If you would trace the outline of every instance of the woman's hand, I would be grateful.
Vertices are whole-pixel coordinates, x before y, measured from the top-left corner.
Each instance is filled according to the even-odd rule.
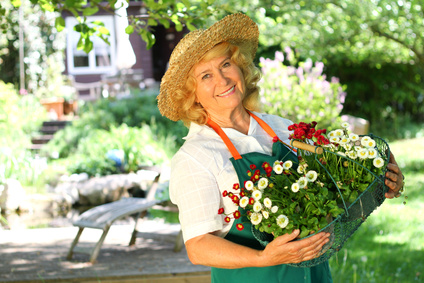
[[[404,178],[402,173],[395,159],[393,154],[391,152],[390,156],[389,163],[387,166],[388,171],[387,171],[385,177],[386,175],[385,183],[388,188],[388,192],[385,193],[386,198],[392,199],[392,198],[396,197],[396,198],[401,196],[401,192],[403,191],[404,183]]]
[[[308,238],[298,241],[294,241],[301,231],[296,230],[289,234],[282,235],[276,238],[267,245],[262,255],[267,262],[269,263],[265,265],[271,265],[293,263],[297,263],[310,260],[320,255],[323,245],[329,241],[329,233],[322,232]]]

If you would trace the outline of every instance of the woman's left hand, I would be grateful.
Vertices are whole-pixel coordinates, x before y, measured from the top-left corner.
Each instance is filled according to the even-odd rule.
[[[392,199],[392,198],[396,197],[396,198],[401,196],[401,191],[403,190],[404,184],[404,178],[402,173],[392,153],[390,153],[390,156],[389,163],[387,166],[388,171],[387,171],[385,177],[386,175],[385,183],[388,188],[388,192],[385,193],[386,198]]]

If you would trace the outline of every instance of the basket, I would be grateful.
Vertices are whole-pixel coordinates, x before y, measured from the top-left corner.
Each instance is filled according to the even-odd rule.
[[[387,189],[384,183],[384,171],[383,175],[377,176],[365,167],[362,167],[374,176],[374,180],[370,184],[358,197],[354,202],[350,203],[344,200],[339,188],[334,180],[332,176],[330,176],[340,195],[342,200],[343,207],[345,211],[332,221],[325,227],[314,234],[322,232],[327,232],[331,234],[329,242],[323,247],[322,252],[319,256],[311,260],[289,265],[297,267],[309,267],[317,265],[328,260],[333,255],[339,251],[347,240],[356,231],[372,212],[384,202]],[[388,163],[390,154],[390,150],[388,144],[382,139],[371,134],[369,136],[376,141],[376,148],[382,158]],[[265,247],[272,239],[272,235],[260,232],[252,226],[252,232],[256,239]],[[354,162],[361,166],[359,163],[346,157],[339,155],[350,162]],[[337,154],[332,152],[328,151],[328,153]],[[310,235],[304,238],[312,237]],[[314,158],[317,159],[317,154]]]

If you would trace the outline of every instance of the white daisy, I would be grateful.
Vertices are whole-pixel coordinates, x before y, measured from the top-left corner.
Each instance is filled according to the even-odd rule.
[[[259,201],[262,197],[262,192],[259,190],[254,190],[252,194],[252,196],[255,201]]]
[[[373,159],[377,157],[378,155],[378,153],[376,149],[372,148],[368,148],[368,157],[369,159]]]
[[[381,168],[384,164],[384,160],[380,157],[375,158],[373,161],[373,165],[377,168]]]
[[[249,202],[249,197],[246,196],[241,198],[239,203],[240,207],[245,208]]]
[[[305,188],[307,186],[308,182],[307,178],[305,177],[300,177],[298,181],[296,182],[298,183],[300,188]]]
[[[348,150],[347,155],[350,159],[354,160],[358,157],[356,151],[351,150],[353,151],[349,151]]]
[[[341,125],[341,127],[345,129],[349,127],[351,125],[347,122],[343,122]]]
[[[255,212],[259,212],[261,211],[263,207],[261,203],[258,201],[256,201],[253,206],[254,213]]]
[[[312,170],[311,170],[307,172],[306,177],[307,181],[310,182],[314,182],[317,178],[318,175],[316,171]]]
[[[364,159],[366,159],[368,156],[368,150],[365,148],[361,148],[357,153],[359,158]]]
[[[359,135],[352,133],[351,134],[350,132],[349,137],[352,142],[355,142],[359,140]]]
[[[261,223],[262,219],[262,214],[260,213],[255,213],[257,212],[251,214],[251,222],[253,225],[257,225],[257,224]]]
[[[339,143],[340,140],[339,137],[335,136],[336,137],[332,137],[329,139],[331,143]]]
[[[297,192],[299,191],[300,187],[298,183],[293,183],[291,186],[291,190],[296,193]]]
[[[282,214],[283,215],[279,215],[276,220],[278,225],[280,226],[278,227],[284,228],[288,225],[289,221],[288,217],[287,216]]]
[[[278,206],[274,206],[271,208],[271,212],[273,213],[276,213],[278,210]]]
[[[264,210],[263,209],[262,214],[265,219],[268,219],[269,217],[269,212]]]
[[[336,136],[340,138],[344,135],[344,131],[341,129],[337,129],[336,131],[335,129]]]
[[[254,186],[253,182],[249,180],[250,181],[246,181],[245,184],[245,188],[249,191],[253,190]]]
[[[271,199],[270,199],[267,197],[265,197],[263,202],[265,207],[270,209],[272,207],[272,203]]]
[[[364,136],[363,138],[362,136],[361,143],[362,146],[367,146],[368,141],[371,139],[369,136]]]
[[[274,164],[273,171],[277,174],[282,174],[283,170],[283,166],[279,165],[281,164],[279,163],[275,165]]]
[[[284,162],[283,165],[284,170],[288,170],[292,167],[293,163],[292,161],[288,160]]]
[[[258,188],[261,190],[265,189],[268,185],[268,179],[266,178],[260,178],[258,182]]]

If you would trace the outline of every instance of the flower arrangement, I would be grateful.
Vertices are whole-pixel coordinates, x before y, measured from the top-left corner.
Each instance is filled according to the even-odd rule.
[[[378,178],[383,175],[388,160],[383,159],[384,155],[376,145],[376,141],[369,136],[360,137],[348,131],[349,123],[342,123],[342,128],[327,133],[327,129],[315,129],[317,122],[307,123],[301,122],[290,126],[289,130],[293,131],[289,138],[293,146],[298,147],[298,162],[276,160],[273,165],[266,162],[259,168],[252,164],[248,173],[250,179],[242,184],[234,184],[232,190],[222,192],[224,197],[230,197],[240,209],[226,215],[225,221],[230,222],[232,218],[239,219],[243,213],[254,227],[261,232],[272,234],[276,237],[300,228],[300,238],[305,237],[322,229],[347,210],[347,206],[352,203]],[[242,230],[244,225],[238,224],[237,229]],[[217,213],[225,213],[222,207]],[[302,149],[310,146],[312,150]]]

